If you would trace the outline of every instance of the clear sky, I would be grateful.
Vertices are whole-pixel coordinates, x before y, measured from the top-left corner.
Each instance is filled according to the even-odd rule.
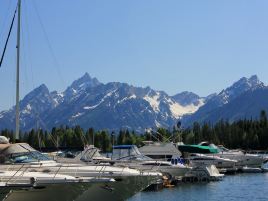
[[[230,85],[241,77],[256,74],[265,84],[268,79],[268,0],[262,0],[255,1],[249,0],[186,0],[61,0],[22,0],[22,38],[21,97],[44,82],[50,90],[62,91],[74,80],[81,76],[86,72],[105,83],[113,81],[126,82],[133,85],[145,87],[149,86],[158,90],[163,90],[172,95],[185,90],[192,91],[202,96],[217,92]],[[15,41],[16,37],[14,28],[3,65],[0,69],[0,110],[8,108],[15,103],[15,64],[16,58]],[[2,51],[9,26],[16,4],[16,0],[0,0],[0,50]]]

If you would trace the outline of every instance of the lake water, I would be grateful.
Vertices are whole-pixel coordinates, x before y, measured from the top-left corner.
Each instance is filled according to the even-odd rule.
[[[182,183],[175,187],[174,188],[166,189],[156,192],[143,192],[139,193],[130,199],[128,201],[268,201],[268,173],[250,174],[251,173],[238,174],[229,176],[225,176],[222,181],[217,182],[201,183],[188,184]]]

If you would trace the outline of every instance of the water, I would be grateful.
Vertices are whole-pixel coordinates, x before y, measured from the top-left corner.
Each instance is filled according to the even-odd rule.
[[[250,174],[239,174],[231,176],[226,176],[223,180],[218,182],[187,184],[180,184],[174,188],[168,189],[164,189],[160,191],[156,192],[142,192],[129,199],[129,201],[181,201],[244,201],[268,201],[268,173]]]

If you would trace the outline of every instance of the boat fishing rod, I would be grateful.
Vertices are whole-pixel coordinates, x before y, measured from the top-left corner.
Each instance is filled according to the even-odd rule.
[[[0,64],[0,68],[2,65],[3,61],[7,46],[11,33],[15,19],[15,18],[17,11],[18,5],[17,5],[14,13],[11,25],[9,31],[6,42],[5,43],[4,49],[1,57]]]

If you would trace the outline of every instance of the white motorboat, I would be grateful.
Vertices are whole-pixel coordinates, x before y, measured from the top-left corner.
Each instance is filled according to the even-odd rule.
[[[57,200],[76,201],[80,201],[87,200],[82,197],[83,193],[91,192],[93,197],[100,199],[104,199],[102,191],[111,191],[109,190],[105,190],[103,187],[115,182],[113,179],[97,178],[76,178],[71,176],[56,174],[50,174],[37,172],[15,171],[0,171],[0,189],[1,195],[0,199],[8,201],[33,201],[40,200],[38,201]]]
[[[265,158],[259,156],[254,154],[247,154],[240,150],[230,150],[226,148],[223,146],[217,146],[213,144],[210,144],[206,142],[204,142],[199,144],[199,145],[210,146],[210,147],[218,149],[218,153],[216,154],[207,154],[209,155],[213,155],[217,156],[221,158],[225,158],[237,161],[236,166],[237,167],[240,169],[245,166],[251,167],[255,167],[260,168],[265,161]]]
[[[181,152],[175,147],[173,143],[169,143],[153,142],[149,142],[151,141],[147,142],[146,141],[145,145],[139,148],[140,153],[152,159],[157,160],[170,161],[172,157],[174,158],[178,158],[182,156]]]
[[[103,177],[108,178],[115,179],[116,182],[109,184],[109,189],[113,189],[112,194],[108,191],[102,192],[102,195],[106,195],[106,199],[111,199],[111,196],[115,200],[124,200],[132,196],[136,193],[143,190],[153,183],[161,177],[161,173],[149,171],[142,171],[125,167],[118,167],[107,165],[90,164],[82,163],[84,164],[58,163],[48,158],[25,143],[19,143],[15,144],[0,144],[0,152],[4,158],[4,165],[0,165],[0,169],[18,170],[23,165],[27,172],[41,172],[53,174],[57,173],[77,177],[92,177],[101,178]],[[104,198],[101,200],[105,200]]]
[[[217,169],[215,165],[200,165],[193,168],[193,169],[186,174],[186,179],[187,177],[191,177],[195,178],[200,181],[216,181],[221,180],[224,176],[224,174],[220,174],[218,169]]]
[[[218,169],[224,169],[228,172],[229,171],[233,171],[238,169],[235,166],[237,162],[236,160],[232,160],[227,158],[222,158],[216,155],[195,154],[190,154],[187,159],[191,160],[190,161],[190,164],[193,166],[207,165],[207,166],[211,165],[215,165]]]
[[[190,169],[191,171],[191,167],[184,165],[179,158],[173,158],[169,161],[155,160],[151,158],[140,153],[139,149],[134,145],[119,145],[113,147],[112,161],[116,161],[115,165],[125,166],[132,167],[142,170],[149,171],[157,171],[167,174],[172,177],[179,177],[184,176]]]
[[[259,173],[263,172],[262,168],[251,167],[245,166],[243,167],[242,168],[242,172],[247,173]]]
[[[76,156],[74,160],[79,161],[87,162],[98,163],[102,163],[104,162],[109,163],[111,160],[111,158],[106,157],[100,154],[100,150],[96,147],[93,145],[87,145],[82,152]],[[63,160],[57,160],[60,161],[64,162],[67,160],[65,159]],[[68,161],[73,161],[71,160],[70,160]]]

